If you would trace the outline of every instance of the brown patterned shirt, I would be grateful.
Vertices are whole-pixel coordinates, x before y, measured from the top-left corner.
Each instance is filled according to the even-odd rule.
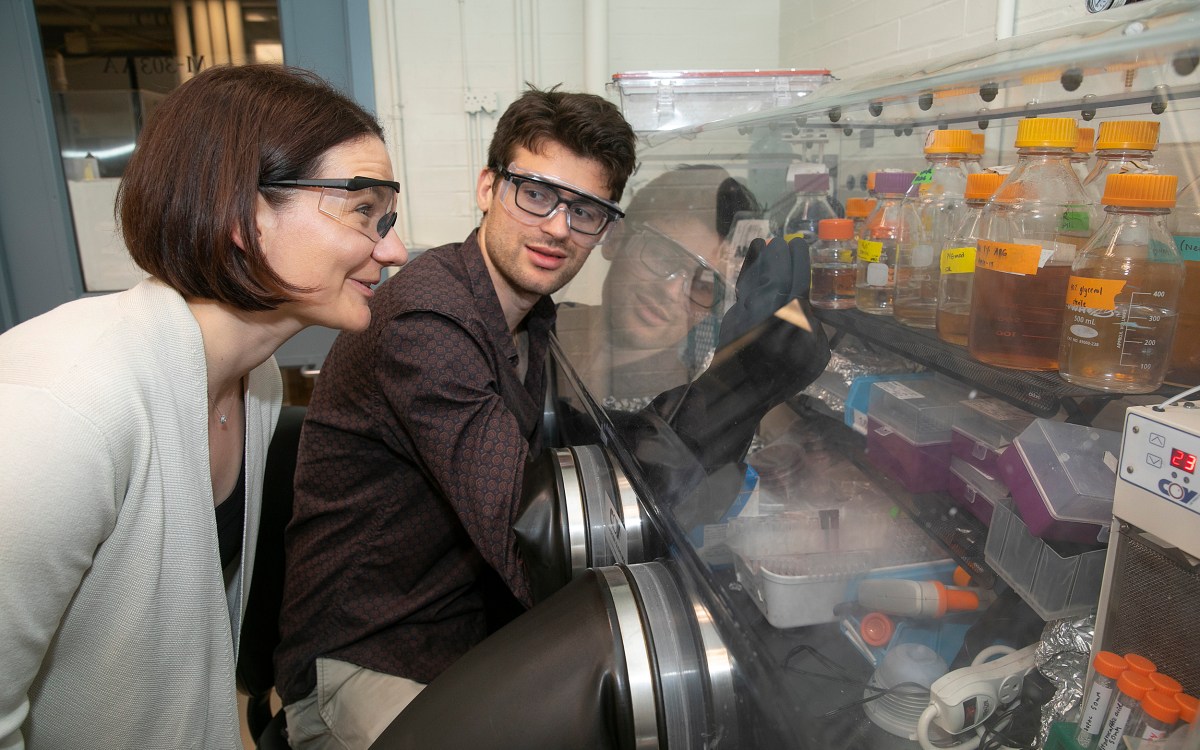
[[[427,683],[486,635],[480,579],[492,567],[519,601],[530,606],[529,586],[511,528],[521,493],[523,468],[528,455],[540,449],[546,354],[555,311],[549,297],[539,300],[527,317],[530,368],[523,383],[518,374],[518,355],[474,233],[464,242],[427,251],[380,287],[371,302],[372,321],[366,332],[340,334],[324,363],[304,424],[297,469],[294,515],[286,535],[287,568],[281,624],[282,643],[276,653],[277,684],[285,704],[304,698],[315,686],[315,658],[325,656]]]

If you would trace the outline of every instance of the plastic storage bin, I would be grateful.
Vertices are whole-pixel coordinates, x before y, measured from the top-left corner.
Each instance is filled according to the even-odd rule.
[[[845,423],[857,432],[863,435],[867,435],[867,418],[872,384],[883,381],[902,381],[932,379],[934,374],[927,372],[919,373],[902,373],[879,375],[868,375],[857,377],[851,382],[846,399],[844,418]]]
[[[734,567],[740,583],[771,625],[781,629],[837,621],[834,609],[840,603],[855,600],[859,579],[882,576],[940,580],[956,566],[907,516],[892,516],[886,513],[840,514],[820,513],[734,519],[731,523],[727,542],[734,553]]]
[[[833,79],[828,70],[680,70],[634,71],[614,74],[610,86],[618,89],[623,115],[636,132],[645,132],[673,130],[740,115],[795,105],[800,99]]]
[[[1106,542],[1111,521],[1117,459],[1120,453],[1120,433],[1042,419],[1037,419],[1014,440],[1012,447],[1005,451],[998,462],[1002,479],[1008,487],[1021,516],[1033,534],[1044,539],[1085,543]]]
[[[985,559],[989,566],[1015,590],[1045,621],[1086,614],[1097,606],[1107,550],[1102,548],[1060,551],[1033,535],[1014,510],[1011,500],[1003,499],[995,507],[985,546]]]
[[[1002,482],[989,476],[978,468],[952,454],[950,464],[950,475],[948,481],[948,491],[959,506],[964,508],[981,521],[987,524],[991,522],[994,506],[1008,496],[1008,491]]]
[[[964,410],[963,402],[969,399],[970,391],[957,383],[940,377],[905,382],[895,381],[881,381],[872,385],[869,398],[868,416],[893,426],[914,443],[922,445],[934,442],[950,442],[952,428]]]
[[[887,476],[898,481],[909,491],[914,493],[940,491],[949,487],[950,440],[916,443],[899,428],[869,415],[868,420],[866,455],[868,461]]]
[[[965,409],[961,412],[952,429],[951,454],[973,465],[991,478],[999,477],[999,457],[1012,442],[1034,420],[1033,416],[1013,406],[992,398],[977,398],[964,402]]]

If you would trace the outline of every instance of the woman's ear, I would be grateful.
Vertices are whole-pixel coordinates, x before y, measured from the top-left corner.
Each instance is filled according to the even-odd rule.
[[[255,225],[256,239],[262,244],[264,226],[274,226],[275,216],[275,211],[260,193],[256,198]],[[246,251],[247,247],[240,223],[234,223],[231,232],[232,241],[241,251]]]

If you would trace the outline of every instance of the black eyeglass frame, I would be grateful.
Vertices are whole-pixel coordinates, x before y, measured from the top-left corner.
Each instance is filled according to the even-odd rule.
[[[538,218],[546,218],[554,214],[563,204],[569,209],[575,204],[592,204],[598,206],[607,218],[596,231],[592,232],[577,228],[571,224],[571,214],[567,212],[567,222],[570,229],[586,236],[593,237],[601,237],[612,224],[624,218],[625,214],[617,203],[596,196],[580,188],[556,181],[546,176],[524,170],[514,171],[513,164],[508,167],[495,170],[500,178],[512,184],[517,192],[514,196],[514,203],[523,182],[531,182],[549,188],[559,199],[544,214],[539,214],[524,207],[517,203],[517,207],[529,214]],[[572,201],[562,197],[562,190],[576,195],[580,198]]]
[[[376,187],[388,187],[398,194],[400,186],[399,182],[361,176],[356,176],[351,178],[321,178],[266,181],[260,183],[260,187],[313,187],[343,189],[349,192],[353,192]],[[398,218],[398,212],[391,211],[380,218],[376,228],[380,242],[385,237],[395,224]]]

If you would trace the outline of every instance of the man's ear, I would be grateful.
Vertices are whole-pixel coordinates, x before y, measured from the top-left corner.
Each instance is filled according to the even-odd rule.
[[[477,205],[481,212],[486,213],[489,209],[496,190],[499,186],[497,182],[499,176],[489,168],[485,167],[481,171],[478,177],[477,182],[476,195]]]
[[[624,241],[626,237],[627,230],[623,221],[618,221],[610,226],[602,244],[600,246],[603,258],[610,261],[616,257],[619,248]]]

